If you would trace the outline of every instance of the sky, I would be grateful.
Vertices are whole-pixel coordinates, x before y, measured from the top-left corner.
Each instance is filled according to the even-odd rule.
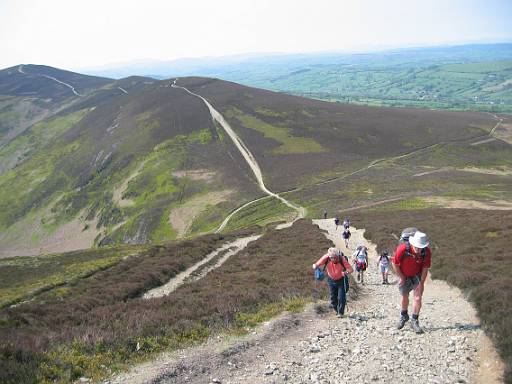
[[[512,0],[259,0],[0,0],[0,68],[21,64],[43,64],[69,69],[97,68],[119,63],[143,60],[170,60],[186,57],[206,57],[253,53],[349,51],[363,51],[402,47],[460,44],[478,42],[512,42]]]

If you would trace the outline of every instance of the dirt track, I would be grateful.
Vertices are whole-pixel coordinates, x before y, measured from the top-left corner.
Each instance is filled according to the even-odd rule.
[[[341,230],[335,231],[332,219],[315,221],[319,226],[329,231],[329,237],[347,253],[360,244],[366,244],[370,251],[370,265],[361,299],[348,303],[348,316],[340,320],[328,311],[326,303],[308,306],[303,312],[296,314],[285,314],[270,322],[263,324],[248,336],[242,338],[218,337],[200,346],[162,355],[156,360],[134,368],[129,372],[113,379],[111,383],[278,383],[284,382],[301,383],[379,382],[386,383],[499,383],[503,368],[490,342],[480,329],[476,313],[460,292],[441,281],[428,280],[420,319],[426,333],[422,335],[413,334],[408,325],[401,331],[395,329],[399,306],[399,298],[394,278],[389,286],[381,285],[376,268],[375,246],[364,238],[364,230],[354,229],[349,251],[341,243]]]
[[[213,120],[219,123],[231,139],[250,167],[254,175],[261,190],[267,195],[279,200],[293,210],[297,211],[297,216],[295,220],[302,218],[306,216],[306,209],[287,200],[281,196],[269,190],[264,183],[262,171],[254,156],[248,148],[224,118],[205,98],[198,94],[190,91],[190,90],[184,87],[176,85],[177,80],[174,80],[172,87],[181,89],[196,97],[200,98],[206,105],[211,115]],[[228,221],[240,208],[227,217],[220,226],[218,231],[225,227]],[[259,199],[247,203],[244,207]]]

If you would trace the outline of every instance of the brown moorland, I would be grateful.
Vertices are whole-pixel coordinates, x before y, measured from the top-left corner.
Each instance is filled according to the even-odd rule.
[[[437,143],[463,140],[486,135],[496,124],[495,117],[482,113],[437,111],[407,108],[379,108],[356,105],[324,102],[244,86],[212,78],[178,78],[178,84],[184,86],[206,98],[222,113],[256,156],[271,187],[278,191],[296,187],[303,176],[308,175],[313,176],[326,170],[352,170],[373,160],[405,153]],[[306,141],[302,153],[294,153],[293,138],[311,139],[326,150],[320,152],[315,144],[309,149]],[[268,131],[282,131],[281,136],[269,135]],[[285,152],[288,145],[291,153]]]
[[[445,280],[449,283],[463,289],[470,301],[474,303],[486,333],[492,338],[507,366],[505,382],[512,383],[512,255],[510,251],[510,241],[512,237],[512,212],[506,211],[472,210],[466,209],[425,209],[405,211],[361,211],[350,214],[351,222],[357,227],[366,228],[368,237],[378,245],[378,251],[395,249],[401,230],[406,227],[415,226],[427,233],[431,241],[433,251],[432,268],[432,278]]]
[[[301,220],[289,228],[278,231],[270,229],[258,240],[249,244],[247,248],[201,279],[191,284],[182,286],[169,296],[147,300],[141,299],[140,295],[148,289],[161,284],[183,266],[184,261],[200,258],[198,250],[204,252],[222,237],[213,236],[159,248],[145,255],[131,257],[110,268],[69,286],[65,295],[50,291],[25,304],[0,311],[0,335],[2,342],[0,365],[0,381],[5,383],[54,382],[67,382],[83,376],[98,378],[125,363],[158,351],[203,340],[210,335],[227,328],[242,330],[285,309],[299,309],[305,301],[326,293],[314,283],[310,267],[312,261],[321,255],[330,243],[320,231],[307,220]]]

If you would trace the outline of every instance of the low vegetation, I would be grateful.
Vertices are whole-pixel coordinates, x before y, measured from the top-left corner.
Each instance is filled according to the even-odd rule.
[[[476,307],[483,326],[487,333],[492,338],[507,366],[505,382],[512,383],[512,295],[512,256],[509,251],[512,234],[512,211],[496,211],[457,209],[425,209],[421,210],[404,210],[389,212],[364,212],[351,214],[351,221],[357,227],[364,227],[367,231],[366,235],[377,244],[379,252],[385,249],[393,250],[396,246],[397,238],[404,227],[415,226],[429,235],[433,251],[432,272],[433,278],[442,279],[464,290]]]
[[[0,379],[1,383],[70,382],[83,376],[98,379],[122,368],[125,364],[145,358],[156,352],[201,341],[213,334],[224,331],[240,332],[284,310],[298,310],[307,301],[326,292],[314,283],[310,267],[312,261],[321,255],[330,243],[321,232],[304,219],[292,227],[279,231],[270,230],[258,240],[249,244],[247,248],[198,281],[181,287],[167,297],[145,300],[140,297],[146,290],[160,285],[232,237],[217,235],[211,235],[180,243],[150,247],[142,253],[121,261],[109,268],[37,296],[34,300],[15,307],[0,309],[0,336],[3,342],[0,351]],[[231,236],[243,236],[241,231]],[[286,262],[291,257],[294,263]]]
[[[294,136],[291,129],[284,127],[270,124],[251,115],[244,113],[235,107],[226,112],[227,119],[237,119],[244,127],[255,130],[263,134],[265,138],[269,138],[280,144],[270,151],[276,154],[292,154],[315,153],[328,151],[312,138]],[[257,112],[266,116],[276,117],[280,117],[282,113],[263,108],[258,108]]]

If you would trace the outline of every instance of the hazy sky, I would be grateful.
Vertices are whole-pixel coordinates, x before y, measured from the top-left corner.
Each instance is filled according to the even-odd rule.
[[[356,50],[487,41],[512,41],[512,0],[241,0],[0,0],[0,68],[22,63],[46,64],[63,68],[76,69],[141,59],[157,59],[166,60],[184,57],[219,56],[253,52],[294,52]]]

